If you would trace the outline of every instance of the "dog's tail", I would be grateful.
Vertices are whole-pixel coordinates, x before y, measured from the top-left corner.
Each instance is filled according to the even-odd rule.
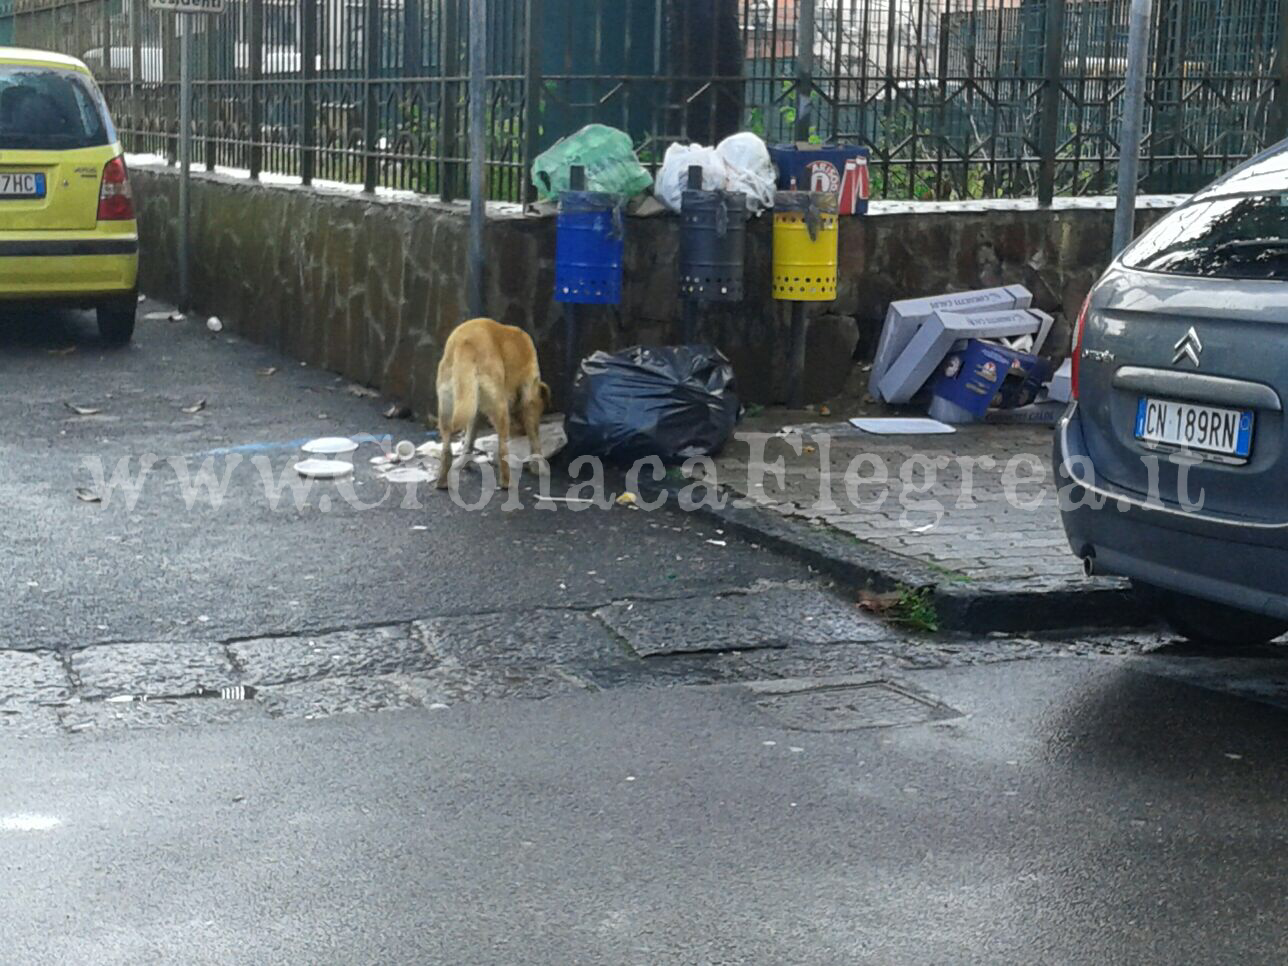
[[[478,410],[478,373],[473,365],[459,365],[454,368],[452,375],[452,430],[467,430],[474,424]]]

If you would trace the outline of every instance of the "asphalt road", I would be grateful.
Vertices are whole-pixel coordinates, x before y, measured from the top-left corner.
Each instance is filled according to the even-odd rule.
[[[251,458],[263,457],[273,480],[291,479],[302,438],[364,433],[422,440],[424,429],[380,416],[387,401],[353,393],[347,383],[193,322],[143,321],[133,349],[100,348],[88,316],[65,313],[0,321],[0,536],[5,548],[0,595],[0,963],[1112,963],[1276,963],[1288,945],[1288,897],[1283,888],[1288,663],[1280,646],[1207,655],[1148,634],[962,640],[905,634],[865,614],[803,567],[673,512],[555,510],[469,511],[422,487],[417,508],[389,498],[359,449],[357,509],[328,484],[274,505]],[[133,506],[91,471],[150,453],[229,478],[222,500],[187,503],[174,463],[148,475]],[[258,689],[253,701],[173,696],[235,683]]]
[[[424,426],[381,417],[389,401],[352,395],[348,382],[227,334],[211,334],[200,320],[177,323],[144,318],[130,349],[101,348],[88,313],[19,315],[0,323],[0,500],[7,509],[0,521],[6,579],[0,587],[0,645],[11,647],[78,647],[104,642],[215,640],[362,626],[437,615],[552,606],[592,607],[620,598],[712,594],[769,580],[808,578],[806,569],[735,542],[722,547],[705,542],[718,536],[679,515],[610,510],[503,512],[500,496],[481,511],[466,511],[427,485],[415,488],[419,508],[404,509],[408,487],[388,487],[376,479],[366,460],[381,451],[372,443],[357,450],[354,498],[378,506],[358,510],[336,495],[335,483],[314,485],[298,509],[288,490],[272,506],[258,462],[264,460],[273,483],[293,482],[300,442],[315,437],[366,434],[425,442]],[[158,459],[131,509],[122,488],[105,504],[80,502],[76,489],[101,490],[98,480],[137,479],[148,454]],[[194,478],[207,460],[212,478],[229,484],[218,506],[202,495],[188,508],[173,458]],[[462,486],[463,502],[478,499],[480,481],[468,473]],[[210,454],[232,449],[242,461],[229,470],[229,456]],[[168,307],[147,303],[141,313],[165,312]],[[69,405],[102,411],[79,416]],[[204,399],[201,412],[183,412]]]
[[[246,722],[193,730],[136,731],[51,747],[51,739],[16,742],[0,760],[0,823],[6,915],[0,917],[0,961],[8,963],[329,963],[576,964],[1276,963],[1288,942],[1284,776],[1288,771],[1284,710],[1161,676],[1134,658],[1078,658],[904,673],[900,683],[932,693],[961,715],[932,724],[838,732],[803,731],[759,706],[744,685],[623,691],[288,722]],[[826,726],[834,694],[813,695],[814,726]]]

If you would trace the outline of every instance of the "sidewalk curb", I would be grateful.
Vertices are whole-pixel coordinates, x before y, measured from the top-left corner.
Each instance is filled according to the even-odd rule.
[[[702,483],[641,483],[642,496],[652,499],[665,494],[668,506],[696,514],[748,540],[797,559],[842,582],[853,591],[887,592],[904,588],[930,588],[941,631],[981,633],[994,631],[1018,633],[1093,628],[1140,627],[1153,619],[1135,597],[1126,581],[1113,578],[1095,578],[1084,586],[1022,591],[1013,586],[951,579],[951,575],[877,547],[823,525],[812,525],[762,508],[734,505],[735,497],[725,492],[719,496],[728,500],[722,509],[705,502],[681,501],[681,491],[693,487],[697,500],[704,500],[698,491],[707,490]]]

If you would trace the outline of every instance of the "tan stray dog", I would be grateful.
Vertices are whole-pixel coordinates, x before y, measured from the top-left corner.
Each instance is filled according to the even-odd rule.
[[[541,379],[535,347],[530,336],[522,329],[482,317],[464,322],[452,332],[447,341],[437,375],[439,432],[444,447],[436,486],[446,488],[452,463],[451,436],[460,429],[465,432],[465,454],[472,452],[480,415],[486,416],[499,436],[497,459],[501,485],[509,486],[508,444],[512,418],[521,421],[534,458],[541,456],[539,426],[543,411],[550,406],[550,389]]]

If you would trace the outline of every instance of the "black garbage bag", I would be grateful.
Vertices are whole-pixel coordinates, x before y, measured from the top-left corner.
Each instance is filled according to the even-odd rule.
[[[656,456],[664,463],[679,463],[691,457],[718,453],[731,436],[740,413],[732,365],[721,352],[708,344],[665,347],[635,347],[616,353],[596,352],[583,360],[575,380],[565,425],[569,456],[594,455],[616,464],[628,466],[647,456]]]

